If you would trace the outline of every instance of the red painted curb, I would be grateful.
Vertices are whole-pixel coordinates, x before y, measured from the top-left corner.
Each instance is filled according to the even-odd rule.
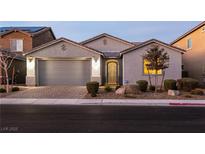
[[[169,103],[169,105],[183,105],[181,106],[190,105],[196,105],[199,106],[197,105],[204,106],[205,106],[205,103]]]

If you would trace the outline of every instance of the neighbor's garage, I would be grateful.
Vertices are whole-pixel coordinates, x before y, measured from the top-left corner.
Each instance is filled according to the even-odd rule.
[[[90,81],[91,77],[91,61],[89,60],[39,60],[38,63],[38,69],[39,81],[39,85],[79,85],[83,86],[86,85],[86,82]]]

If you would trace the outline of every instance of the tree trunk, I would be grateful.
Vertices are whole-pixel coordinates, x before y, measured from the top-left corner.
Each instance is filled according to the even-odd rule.
[[[149,81],[150,86],[152,86],[151,78],[150,73],[148,68]]]
[[[15,67],[13,67],[12,70],[12,82],[11,86],[13,87],[14,81],[15,69]]]
[[[161,72],[164,73],[162,75],[162,79],[161,83],[160,90],[162,90],[163,83],[165,75],[165,71]]]
[[[157,70],[155,70],[155,94],[157,91]]]
[[[9,93],[9,84],[8,71],[9,70],[5,69],[6,82],[6,92]]]

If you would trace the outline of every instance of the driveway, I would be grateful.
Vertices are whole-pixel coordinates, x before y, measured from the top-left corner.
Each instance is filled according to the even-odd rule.
[[[8,95],[4,97],[6,98],[84,98],[84,97],[87,93],[86,87],[84,86],[42,86],[38,87],[25,87],[20,89],[22,90],[17,92],[11,93]]]

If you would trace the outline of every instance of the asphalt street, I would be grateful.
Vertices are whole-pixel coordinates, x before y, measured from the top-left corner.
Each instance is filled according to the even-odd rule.
[[[205,107],[183,107],[165,106],[161,107],[151,106],[132,106],[90,105],[0,105],[0,132],[20,133],[21,132],[63,132],[82,132],[80,133],[89,132],[97,132],[101,133],[106,132],[115,133],[122,132],[126,133],[127,132],[205,132]]]

